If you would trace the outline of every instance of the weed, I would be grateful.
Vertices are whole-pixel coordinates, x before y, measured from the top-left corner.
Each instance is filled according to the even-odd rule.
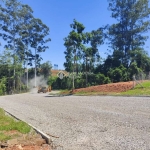
[[[7,140],[11,138],[11,137],[6,135],[1,131],[10,131],[15,130],[21,133],[25,134],[30,132],[31,128],[31,127],[24,122],[22,121],[17,121],[12,118],[9,116],[5,115],[5,111],[4,110],[0,108],[0,132],[1,130],[0,135],[0,141],[3,140]]]

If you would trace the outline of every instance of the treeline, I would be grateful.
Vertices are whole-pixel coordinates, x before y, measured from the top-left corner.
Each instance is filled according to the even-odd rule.
[[[110,25],[106,25],[90,32],[85,32],[85,26],[81,23],[74,19],[73,22],[70,26],[71,30],[68,36],[64,40],[64,45],[66,48],[65,52],[64,52],[66,60],[64,64],[65,70],[76,75],[80,72],[86,72],[79,78],[73,78],[71,82],[70,79],[64,78],[61,82],[59,78],[55,81],[58,82],[58,86],[52,86],[57,87],[70,87],[75,88],[89,86],[93,85],[106,83],[113,82],[128,81],[133,79],[133,75],[150,71],[150,58],[147,51],[143,48],[148,37],[145,33],[149,31],[150,25],[149,14],[150,16],[149,0],[108,0],[108,9],[112,12],[111,15],[112,18],[116,19],[116,23]],[[106,40],[109,47],[108,56],[104,59],[101,57],[98,48],[99,46],[105,43]],[[92,72],[94,74],[87,75],[88,72]],[[70,85],[74,83],[74,85]]]
[[[39,18],[35,18],[31,7],[16,0],[10,0],[8,1],[0,2],[0,26],[1,48],[3,48],[3,53],[0,54],[0,96],[11,91],[16,92],[23,90],[27,90],[28,86],[26,82],[27,79],[31,79],[37,76],[43,75],[48,84],[52,86],[53,89],[71,89],[113,82],[127,81],[131,80],[134,74],[149,72],[150,70],[150,59],[146,50],[144,49],[145,43],[148,38],[146,35],[150,28],[150,22],[149,18],[150,13],[149,2],[148,0],[108,0],[108,9],[112,12],[110,17],[116,19],[116,23],[109,25],[105,25],[86,33],[85,26],[81,23],[74,19],[72,24],[70,24],[71,30],[69,34],[64,39],[64,45],[66,49],[64,53],[66,61],[64,63],[65,70],[71,75],[68,77],[64,77],[62,80],[57,77],[50,76],[51,65],[49,62],[41,64],[41,59],[40,53],[48,49],[47,42],[50,42],[49,34],[50,30]],[[104,60],[99,52],[99,47],[107,41],[109,48],[108,55]],[[28,70],[28,66],[31,66],[31,68]]]
[[[34,73],[36,76],[36,68],[40,68],[40,62],[42,58],[41,59],[40,53],[45,51],[48,47],[46,44],[50,41],[49,34],[50,30],[49,29],[39,18],[35,18],[33,14],[33,11],[30,6],[23,4],[20,2],[16,0],[11,0],[7,1],[1,1],[0,4],[0,28],[1,46],[2,52],[0,55],[0,95],[11,92],[18,92],[22,90],[26,90],[28,88],[25,80],[27,80],[28,76],[28,66],[32,66],[34,63]]]

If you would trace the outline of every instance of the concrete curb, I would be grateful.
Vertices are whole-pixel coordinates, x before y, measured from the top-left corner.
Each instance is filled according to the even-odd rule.
[[[33,128],[36,132],[42,136],[42,138],[46,140],[46,143],[51,145],[52,147],[52,141],[48,135],[43,132],[32,125],[23,120],[20,119],[9,112],[5,110],[6,113],[17,120],[25,122],[27,124]]]

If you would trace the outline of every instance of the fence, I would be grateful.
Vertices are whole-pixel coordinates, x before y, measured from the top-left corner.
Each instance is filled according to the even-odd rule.
[[[133,76],[133,86],[134,88],[136,84],[138,84],[142,87],[143,87],[142,82],[144,82],[146,80],[150,80],[150,72],[146,73],[142,73],[144,72],[137,74]]]

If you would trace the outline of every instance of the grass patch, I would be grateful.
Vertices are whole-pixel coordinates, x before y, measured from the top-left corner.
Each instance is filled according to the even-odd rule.
[[[133,96],[135,95],[136,96],[141,96],[139,95],[144,96],[145,95],[146,96],[150,96],[150,81],[145,81],[140,84],[144,87],[141,87],[139,84],[135,86],[136,87],[128,91],[120,93],[119,95],[128,95],[131,96],[129,95]]]
[[[66,90],[60,90],[59,94],[62,95],[68,95],[73,94],[72,91],[73,90],[64,89]]]
[[[11,137],[10,136],[3,134],[5,133],[0,133],[0,141],[6,141],[11,139]]]
[[[114,95],[114,93],[106,92],[87,92],[81,91],[83,92],[77,92],[73,95],[80,96],[97,96],[110,95]]]
[[[4,135],[6,134],[1,131],[8,131],[15,130],[21,133],[25,134],[30,132],[31,128],[29,125],[22,121],[17,121],[12,118],[12,117],[5,115],[5,111],[4,110],[0,108],[0,140],[7,140],[11,138],[10,136]]]
[[[144,88],[150,88],[150,81],[145,81],[141,83]],[[136,85],[135,89],[138,88],[142,87],[138,84],[139,85]]]

